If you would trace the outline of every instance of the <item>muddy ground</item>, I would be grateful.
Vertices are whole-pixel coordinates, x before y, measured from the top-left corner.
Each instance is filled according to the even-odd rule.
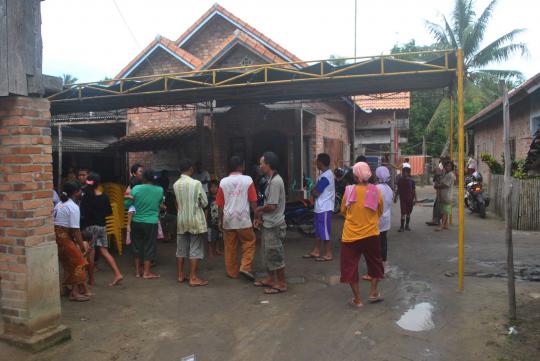
[[[450,231],[439,234],[423,224],[431,216],[431,207],[419,206],[414,209],[411,232],[398,233],[398,208],[394,207],[393,228],[389,233],[389,263],[387,279],[380,284],[385,302],[356,309],[346,306],[351,294],[347,286],[339,284],[339,256],[333,262],[317,263],[300,257],[310,249],[312,240],[290,233],[286,242],[287,274],[290,280],[289,290],[286,294],[267,296],[247,282],[225,278],[222,258],[204,261],[201,273],[211,281],[209,287],[193,289],[175,282],[175,244],[160,244],[157,271],[163,276],[160,280],[146,281],[134,278],[129,254],[119,257],[120,265],[126,276],[122,285],[114,288],[106,286],[112,275],[102,262],[92,301],[85,303],[72,303],[63,298],[63,322],[73,330],[71,341],[38,354],[30,354],[0,343],[1,360],[25,361],[106,361],[149,360],[178,361],[194,353],[199,361],[222,360],[270,361],[279,360],[415,360],[516,360],[531,361],[540,359],[540,297],[540,247],[540,233],[518,232],[514,234],[516,267],[522,279],[516,281],[519,308],[518,335],[508,337],[506,285],[504,274],[505,251],[504,224],[491,216],[485,220],[466,215],[466,264],[465,293],[457,293],[457,226],[453,225]],[[334,239],[340,235],[341,219],[335,218]],[[421,313],[415,316],[402,318],[411,308]],[[334,245],[335,256],[340,255],[337,241]],[[368,285],[362,285],[362,293],[366,298]],[[399,326],[405,327],[424,331],[409,331]],[[257,270],[263,271],[258,259]],[[425,310],[432,312],[430,320]],[[418,324],[419,317],[427,318]]]

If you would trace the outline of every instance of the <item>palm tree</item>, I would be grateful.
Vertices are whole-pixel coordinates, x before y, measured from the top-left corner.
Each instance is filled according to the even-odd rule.
[[[528,51],[526,44],[514,41],[525,29],[515,29],[501,36],[481,49],[489,22],[498,0],[492,0],[478,17],[474,11],[474,0],[455,0],[455,5],[449,21],[446,17],[442,15],[442,24],[426,21],[426,27],[432,35],[440,48],[462,48],[464,55],[464,70],[465,74],[464,89],[464,96],[468,105],[465,110],[466,119],[473,115],[496,99],[498,95],[490,90],[496,87],[490,85],[501,79],[514,83],[523,81],[523,74],[516,70],[505,70],[487,69],[488,66],[505,61],[515,54],[527,55]],[[445,127],[447,123],[450,101],[448,96],[443,98],[432,117],[428,125],[428,131],[432,131],[437,126]]]
[[[70,74],[62,74],[63,82],[63,84],[64,86],[74,84],[78,81],[78,78],[75,77]]]
[[[515,29],[501,36],[483,48],[481,48],[489,21],[498,0],[492,0],[478,18],[473,8],[474,0],[456,0],[450,23],[444,15],[442,25],[426,21],[426,26],[441,48],[462,48],[464,53],[464,68],[467,79],[474,81],[481,78],[487,78],[522,79],[524,74],[516,70],[500,70],[486,69],[487,66],[507,60],[512,55],[519,53],[525,56],[528,52],[526,44],[513,42],[516,37],[526,29]]]

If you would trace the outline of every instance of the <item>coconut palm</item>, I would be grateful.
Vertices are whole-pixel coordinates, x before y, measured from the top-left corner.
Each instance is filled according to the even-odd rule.
[[[485,91],[494,88],[485,84],[496,83],[500,79],[519,82],[523,80],[523,74],[516,70],[505,70],[489,69],[488,66],[505,61],[515,54],[527,55],[528,51],[526,44],[514,41],[525,29],[515,29],[501,36],[484,47],[481,47],[485,37],[486,31],[498,0],[492,0],[479,16],[475,13],[473,0],[455,0],[454,9],[449,20],[443,15],[441,24],[426,21],[426,27],[432,35],[440,48],[462,48],[464,55],[464,70],[465,74],[464,89],[464,96],[468,105],[465,110],[465,118],[470,117],[496,99],[497,95],[490,91]],[[447,125],[449,106],[449,98],[445,97],[439,105],[428,125],[428,131],[432,131],[435,127]]]
[[[456,0],[450,23],[445,16],[442,17],[443,23],[442,25],[426,21],[426,26],[441,48],[462,48],[464,53],[464,68],[466,77],[470,80],[474,81],[479,78],[489,77],[504,78],[523,78],[522,73],[516,70],[500,70],[486,69],[487,66],[505,61],[511,56],[517,53],[524,55],[528,53],[526,44],[514,42],[515,38],[526,29],[515,29],[501,36],[483,48],[481,46],[485,36],[487,27],[498,0],[492,0],[482,12],[480,16],[476,16],[473,0]]]
[[[75,77],[70,74],[62,74],[63,82],[63,84],[64,86],[74,84],[78,81],[78,78]]]

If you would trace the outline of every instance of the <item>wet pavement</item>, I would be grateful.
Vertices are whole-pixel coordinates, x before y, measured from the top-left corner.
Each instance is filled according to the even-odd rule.
[[[449,232],[437,233],[423,223],[430,218],[431,208],[424,205],[414,209],[411,232],[398,233],[398,207],[394,207],[393,228],[389,233],[389,263],[386,268],[386,279],[380,283],[384,302],[355,309],[346,304],[351,296],[349,287],[339,283],[339,243],[334,244],[334,261],[320,263],[300,257],[311,249],[312,240],[290,233],[285,244],[289,292],[278,295],[264,295],[262,290],[241,279],[233,280],[224,276],[223,258],[203,261],[202,275],[211,281],[208,287],[193,289],[175,282],[174,244],[160,244],[157,271],[162,279],[150,281],[135,279],[131,273],[131,258],[126,254],[118,260],[126,278],[121,286],[114,288],[105,286],[112,275],[103,263],[96,277],[95,296],[89,303],[79,304],[62,300],[64,323],[72,329],[73,340],[47,351],[34,355],[0,344],[0,359],[23,361],[178,360],[194,354],[198,361],[217,360],[244,360],[271,361],[283,359],[292,360],[499,360],[500,346],[506,339],[506,297],[504,224],[496,220],[466,216],[465,293],[457,293],[457,228],[454,224]],[[514,236],[516,265],[518,302],[537,302],[540,308],[540,299],[532,296],[540,294],[540,282],[536,282],[540,256],[539,233],[516,232]],[[265,274],[258,253],[255,271],[258,277]],[[338,238],[342,221],[336,216],[333,238]],[[361,285],[361,295],[367,302],[368,282]],[[366,272],[362,261],[361,272]]]

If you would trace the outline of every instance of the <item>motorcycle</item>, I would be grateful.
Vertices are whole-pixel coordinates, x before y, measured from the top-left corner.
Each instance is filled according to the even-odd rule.
[[[478,213],[482,219],[486,217],[486,209],[489,205],[490,199],[484,193],[481,173],[476,172],[471,176],[465,178],[465,204],[468,209],[473,213]]]
[[[299,201],[290,202],[286,202],[284,215],[288,230],[297,231],[306,236],[312,236],[315,234],[314,217],[314,206],[311,200],[304,199]]]
[[[353,175],[352,168],[348,167],[342,167],[334,169],[335,183],[335,201],[333,213],[339,213],[341,208],[342,200],[345,190],[348,185],[354,184],[354,179]]]

